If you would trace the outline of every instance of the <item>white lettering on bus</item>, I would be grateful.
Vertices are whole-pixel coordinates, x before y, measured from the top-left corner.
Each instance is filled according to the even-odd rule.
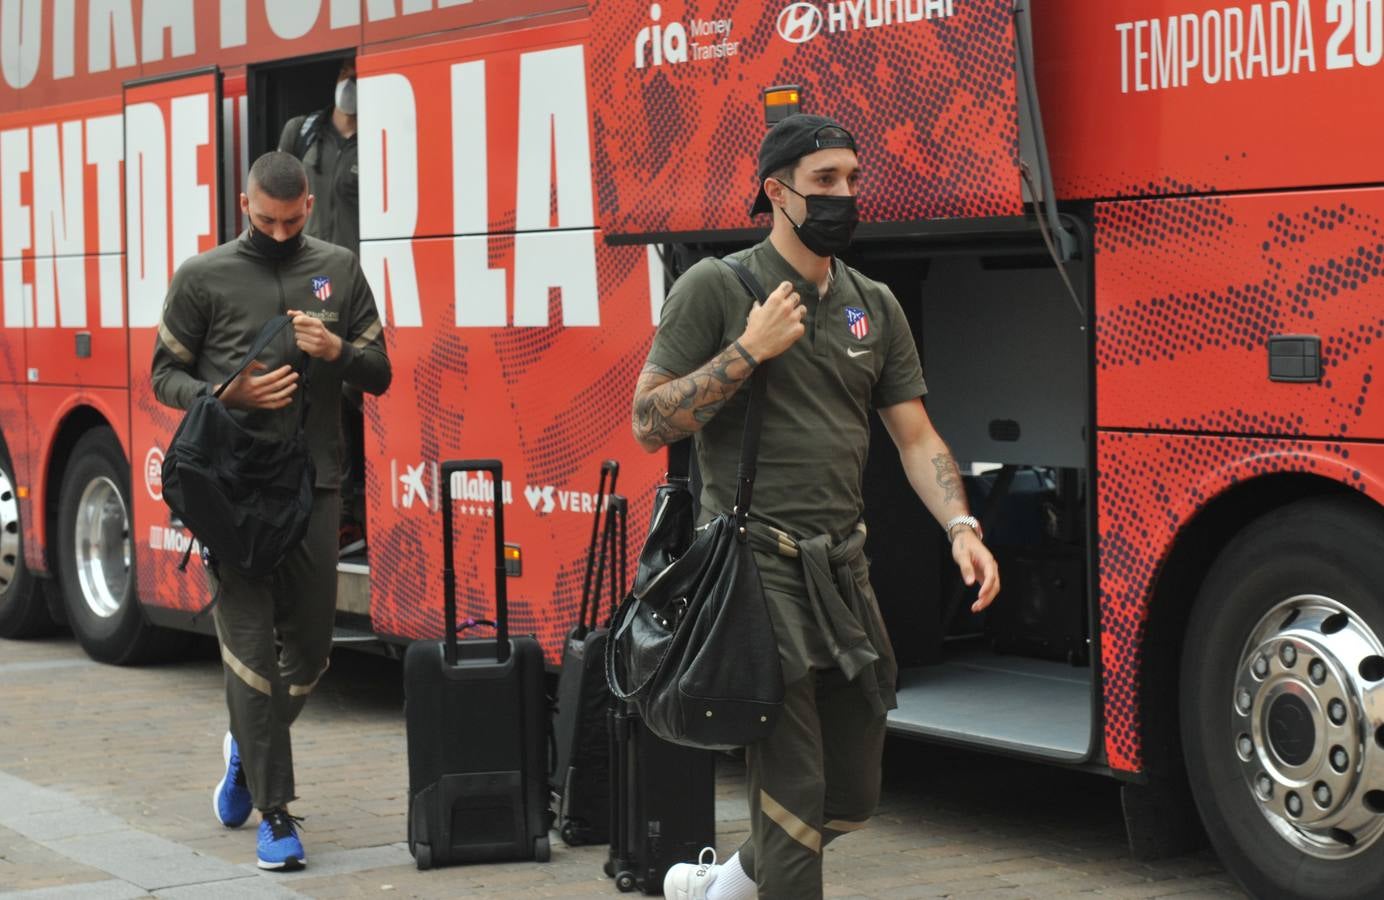
[[[42,52],[42,0],[0,0],[0,69],[6,82],[15,90],[28,86],[37,74]]]
[[[0,243],[0,286],[4,293],[5,323],[7,327],[29,327],[32,323],[32,287],[23,282],[23,262],[20,255],[31,247],[30,209],[22,203],[20,176],[30,168],[29,130],[21,128],[0,132],[0,234],[4,235]]]
[[[127,251],[129,274],[129,324],[133,327],[152,327],[157,325],[168,284],[168,214],[166,170],[167,162],[167,134],[161,110],[155,103],[146,102],[129,105],[125,111],[125,127],[127,147],[126,174]]]
[[[504,327],[507,323],[505,271],[488,266],[488,166],[487,129],[476,124],[486,122],[485,62],[479,60],[452,65],[451,71],[453,206],[453,248],[454,264],[455,324],[459,327]]]
[[[120,114],[91,118],[86,124],[86,155],[88,163],[96,167],[98,239],[98,267],[101,327],[120,327],[124,321],[123,308],[124,280],[120,254],[123,248],[120,205],[121,195],[121,163],[123,159],[123,122]]]
[[[80,119],[63,123],[60,147],[58,126],[53,124],[35,127],[32,132],[33,162],[33,196],[36,309],[34,323],[37,327],[53,327],[57,319],[63,327],[83,328],[87,325],[85,264],[82,257],[85,252],[85,214],[83,143],[83,124]]]
[[[411,82],[402,74],[383,74],[359,79],[359,107],[373,112],[361,118],[358,137],[361,238],[361,265],[374,291],[381,321],[403,327],[422,327],[419,292],[411,241],[370,239],[413,235],[418,217],[418,142],[415,99]]]
[[[211,233],[213,222],[211,187],[199,181],[197,161],[199,148],[211,143],[211,96],[205,92],[173,98],[171,102],[171,130],[172,140],[170,196],[172,200],[172,271],[198,253],[200,238]]]
[[[137,64],[133,10],[130,0],[90,0],[88,15],[88,71],[92,73],[104,72],[112,68],[111,53],[114,44],[116,68],[127,68]]]
[[[599,326],[593,203],[583,48],[578,45],[523,54],[520,67],[518,178],[515,221],[514,280],[514,326],[548,326],[549,289],[561,290],[563,326]],[[557,215],[550,211],[556,176]],[[557,232],[539,229],[562,228]]]
[[[295,40],[309,33],[316,24],[320,14],[321,0],[264,0],[265,12],[270,28],[277,37],[286,40]]]
[[[171,59],[191,55],[196,52],[196,45],[193,0],[143,0],[142,45],[144,64],[164,60],[164,33],[168,32]]]
[[[1114,27],[1120,39],[1121,93],[1153,91],[1187,87],[1197,82],[1209,85],[1232,81],[1276,77],[1317,71],[1310,0],[1273,0],[1269,3],[1255,3],[1246,9],[1230,7],[1153,19],[1117,23]]]

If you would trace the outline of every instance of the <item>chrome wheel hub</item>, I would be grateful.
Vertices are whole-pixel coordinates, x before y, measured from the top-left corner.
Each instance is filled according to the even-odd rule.
[[[1251,796],[1275,830],[1298,850],[1319,858],[1338,859],[1362,852],[1384,834],[1384,646],[1366,621],[1344,605],[1324,596],[1302,595],[1282,602],[1261,619],[1242,648],[1231,698],[1231,744]]]
[[[17,578],[20,564],[21,541],[18,496],[14,485],[9,475],[4,469],[0,467],[0,594],[6,593]]]
[[[75,558],[77,579],[85,602],[96,615],[105,618],[114,615],[124,601],[129,584],[132,553],[129,516],[117,486],[107,477],[98,477],[89,482],[78,501],[75,528]]]

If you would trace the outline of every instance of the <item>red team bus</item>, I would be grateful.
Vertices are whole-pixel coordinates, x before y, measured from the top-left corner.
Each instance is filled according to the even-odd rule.
[[[755,152],[767,121],[796,110],[834,114],[856,134],[866,175],[853,265],[890,286],[909,315],[929,382],[928,409],[960,461],[1006,576],[993,611],[971,617],[940,540],[881,436],[864,475],[874,581],[903,667],[894,733],[1103,772],[1120,780],[1135,852],[1177,851],[1203,824],[1228,868],[1258,897],[1379,897],[1384,885],[1384,408],[1371,392],[1384,347],[1384,125],[1369,103],[1384,96],[1384,0],[778,0],[2,0],[0,37],[0,634],[16,638],[66,623],[93,658],[123,664],[159,654],[206,600],[202,577],[175,569],[189,538],[161,501],[160,460],[179,415],[155,401],[148,371],[165,293],[174,267],[244,228],[236,200],[250,160],[274,145],[288,117],[327,106],[342,57],[358,63],[360,254],[386,326],[395,386],[366,405],[367,553],[340,562],[340,638],[390,648],[441,632],[438,506],[450,486],[462,516],[463,614],[488,609],[486,506],[497,488],[508,506],[514,628],[537,633],[554,663],[578,601],[599,461],[617,458],[638,535],[665,460],[635,452],[629,405],[669,281],[698,258],[758,241],[769,222],[750,220]],[[458,456],[502,457],[506,480],[439,483],[439,461]]]

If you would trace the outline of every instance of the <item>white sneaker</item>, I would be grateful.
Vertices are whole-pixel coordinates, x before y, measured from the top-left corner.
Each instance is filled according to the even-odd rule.
[[[663,887],[664,897],[668,900],[705,900],[707,892],[718,876],[719,869],[714,848],[706,847],[700,852],[698,863],[677,863],[670,867],[665,877]],[[707,863],[708,853],[711,859]]]

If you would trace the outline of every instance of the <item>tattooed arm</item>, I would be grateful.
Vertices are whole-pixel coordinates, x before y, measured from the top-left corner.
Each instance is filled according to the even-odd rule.
[[[920,398],[878,410],[882,419],[898,449],[905,472],[912,487],[940,525],[955,517],[968,514],[969,510],[960,471],[949,449],[933,425]],[[971,608],[977,612],[989,605],[1000,589],[999,572],[993,557],[974,531],[964,527],[957,527],[952,545],[952,555],[968,585],[981,581],[979,596]]]
[[[790,282],[780,284],[763,304],[753,304],[743,335],[704,365],[684,377],[652,363],[646,365],[636,384],[632,416],[632,428],[636,440],[649,452],[687,437],[701,429],[750,376],[759,364],[784,352],[806,332],[803,323],[805,312]]]
[[[750,376],[759,364],[737,340],[698,370],[682,377],[654,364],[646,365],[637,382],[633,407],[633,431],[641,446],[650,451],[690,436],[708,422]]]

